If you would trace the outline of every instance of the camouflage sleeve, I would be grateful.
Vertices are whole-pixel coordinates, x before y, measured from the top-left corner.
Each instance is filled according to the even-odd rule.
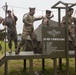
[[[26,25],[31,25],[31,23],[27,21],[28,14],[24,14],[23,17],[23,23],[28,24]]]
[[[15,22],[16,21],[18,20],[17,16],[14,15]]]
[[[73,18],[73,22],[76,22],[76,18],[74,16]]]
[[[34,21],[37,21],[42,19],[42,17],[34,17]]]
[[[60,26],[63,27],[64,27],[66,22],[66,18],[64,17],[63,16]]]
[[[62,22],[60,23],[65,24],[66,22],[66,17],[63,17],[62,20]]]
[[[2,23],[5,27],[7,24],[6,19],[7,17],[3,20],[3,23]]]

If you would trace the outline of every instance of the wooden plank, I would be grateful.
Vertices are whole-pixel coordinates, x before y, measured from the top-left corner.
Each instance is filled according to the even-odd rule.
[[[44,55],[43,57],[42,54],[34,54],[34,52],[33,51],[20,52],[19,54],[15,54],[15,52],[9,53],[8,51],[6,54],[7,57],[10,57],[10,56],[13,57],[14,56],[14,57],[18,57],[19,56],[20,57],[20,56],[26,56],[26,57],[30,57],[30,56],[34,57],[35,56],[36,59],[37,57],[41,57],[41,58],[55,58],[52,55]],[[69,57],[73,57],[74,58],[75,57],[75,51],[69,51]],[[65,58],[65,57],[62,57],[62,58]],[[55,57],[56,58],[56,57]]]

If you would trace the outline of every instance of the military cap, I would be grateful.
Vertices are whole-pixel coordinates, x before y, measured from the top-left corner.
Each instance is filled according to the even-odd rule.
[[[46,14],[49,13],[50,15],[51,11],[50,10],[46,10]]]
[[[68,8],[68,11],[75,10],[72,8]]]
[[[35,10],[37,8],[33,7],[29,7],[29,10]]]
[[[11,13],[11,10],[8,10],[7,13]]]

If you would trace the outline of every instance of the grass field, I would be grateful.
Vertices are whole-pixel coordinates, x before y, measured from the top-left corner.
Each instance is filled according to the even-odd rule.
[[[29,61],[27,58],[27,70],[25,70],[27,71],[23,70],[23,60],[11,60],[7,62],[9,62],[9,66],[7,67],[9,67],[9,71],[8,75],[29,75]],[[45,69],[46,69],[44,73],[46,75],[53,75],[53,60],[51,59],[45,59],[46,63],[45,61]],[[70,73],[69,71],[70,75],[75,75],[75,65],[74,61],[75,63],[74,58],[70,58],[69,60],[70,66],[69,65],[70,69]],[[33,63],[34,67],[33,68],[34,71],[41,71],[41,59],[35,59]],[[62,68],[63,70],[62,71],[58,71],[58,75],[66,75],[66,59],[63,59],[63,63]],[[3,42],[2,45],[3,48],[0,52],[0,57],[1,59],[4,55],[4,51],[5,47]],[[0,67],[0,75],[4,75],[4,65]],[[6,43],[6,48],[8,52],[8,47]],[[13,50],[14,52],[14,48],[13,46]],[[58,61],[57,60],[57,62],[58,62]],[[58,65],[58,64],[57,63],[57,65]]]

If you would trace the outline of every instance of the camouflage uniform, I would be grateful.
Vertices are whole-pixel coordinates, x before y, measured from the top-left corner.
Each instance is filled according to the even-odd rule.
[[[74,47],[76,45],[75,32],[74,25],[72,24],[73,22],[73,17],[72,16],[68,16],[68,36],[69,34],[68,38],[70,42],[71,40]],[[62,19],[61,26],[62,27],[64,27],[66,24],[66,17],[65,15]]]
[[[49,16],[51,15],[51,11],[50,10],[46,10],[46,14],[42,21],[43,26],[49,26],[50,24],[50,19],[55,15]]]
[[[43,26],[49,26],[50,22],[50,17],[46,17],[48,16],[46,14],[42,21]]]
[[[18,47],[18,50],[16,51],[20,51],[20,47],[21,47],[25,44],[27,36],[29,35],[30,36],[32,40],[32,44],[34,49],[37,48],[37,37],[35,33],[34,32],[33,22],[37,20],[41,20],[43,18],[35,18],[35,17],[30,15],[30,13],[26,13],[25,15],[24,13],[23,20],[23,24],[24,22],[23,28],[22,39]],[[32,25],[29,24],[32,23]]]
[[[12,47],[12,40],[14,40],[15,46],[15,50],[17,47],[17,34],[16,27],[14,22],[14,18],[12,17],[6,17],[5,20],[7,27],[7,36],[9,49],[13,48]]]

